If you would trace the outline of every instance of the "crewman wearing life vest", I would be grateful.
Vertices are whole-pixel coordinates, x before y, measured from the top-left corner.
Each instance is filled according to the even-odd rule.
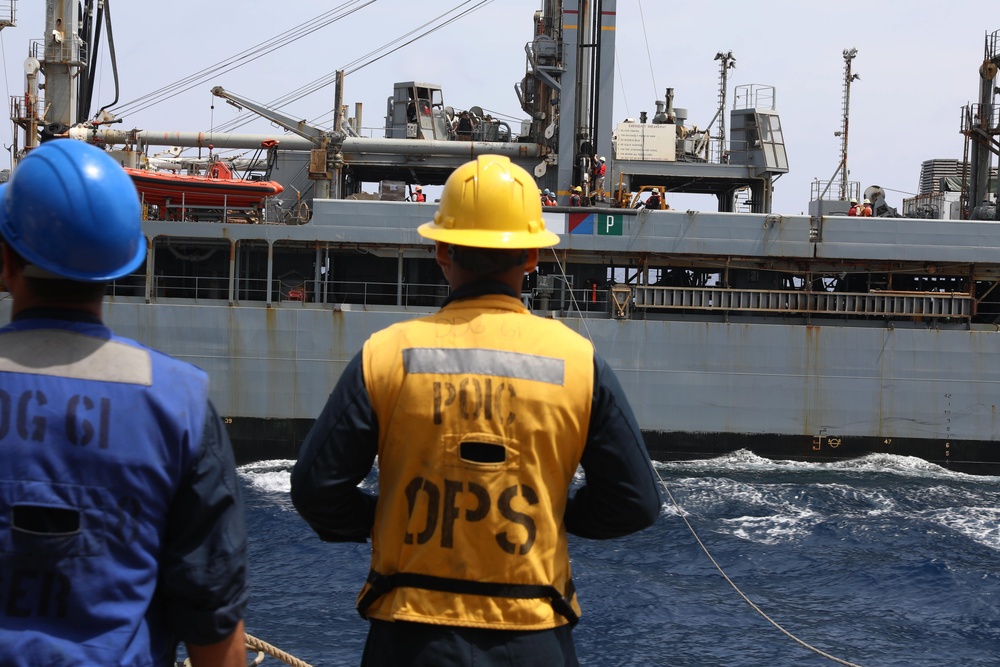
[[[540,196],[540,201],[543,206],[553,206],[557,205],[557,200],[553,196],[549,189],[544,189]]]
[[[582,206],[582,188],[579,186],[575,186],[572,190],[570,197],[569,204],[572,207],[577,207]]]
[[[654,188],[645,203],[643,208],[657,210],[662,209],[662,199],[658,188]]]
[[[246,560],[247,537],[232,449],[220,419],[208,398],[208,377],[203,371],[112,333],[101,321],[103,296],[108,282],[134,273],[147,258],[147,240],[141,228],[140,199],[128,174],[103,150],[74,139],[53,139],[24,156],[0,191],[3,281],[13,300],[11,323],[0,330],[0,573],[0,665],[174,665],[178,641],[185,642],[191,665],[236,667],[247,664],[243,615],[247,603]]]
[[[435,241],[435,256],[452,290],[440,312],[377,331],[344,370],[324,409],[300,449],[291,480],[291,496],[296,509],[325,541],[372,541],[371,571],[358,597],[358,609],[371,623],[362,665],[578,665],[571,630],[580,614],[569,561],[567,532],[586,538],[612,538],[640,530],[654,522],[660,509],[655,478],[635,417],[613,372],[588,341],[557,321],[532,315],[520,300],[525,274],[536,270],[540,249],[558,244],[560,238],[546,228],[538,190],[530,174],[503,156],[485,155],[458,168],[447,180],[435,218],[417,228],[420,235]],[[378,496],[358,486],[378,459]],[[586,480],[571,498],[568,493],[579,463]]]
[[[861,215],[861,208],[858,204],[857,199],[851,197],[850,202],[851,205],[848,211],[848,216],[856,217]]]
[[[870,201],[867,197],[863,202],[863,206],[860,213],[861,217],[873,217],[873,212]]]
[[[426,195],[422,192],[422,188],[419,184],[414,187],[413,202],[426,202]]]

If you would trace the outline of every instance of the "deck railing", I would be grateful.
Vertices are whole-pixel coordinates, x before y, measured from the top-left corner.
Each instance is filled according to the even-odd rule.
[[[958,292],[929,292],[876,290],[860,293],[795,290],[730,289],[715,287],[672,287],[617,284],[598,288],[533,289],[522,293],[522,301],[532,311],[601,314],[618,318],[629,318],[641,313],[667,312],[684,313],[739,313],[786,316],[821,316],[857,319],[970,320],[974,317],[1000,320],[1000,306],[989,302],[978,302],[971,295]],[[272,279],[269,300],[266,279],[240,279],[235,283],[232,303],[250,305],[262,303],[289,305],[302,304],[355,305],[365,307],[390,306],[421,309],[439,308],[449,294],[449,286],[438,283],[397,283],[366,281],[323,281],[292,279]],[[149,299],[181,299],[199,301],[229,300],[229,278],[157,275],[154,280]],[[108,291],[111,298],[145,296],[145,277],[137,274],[113,283]]]

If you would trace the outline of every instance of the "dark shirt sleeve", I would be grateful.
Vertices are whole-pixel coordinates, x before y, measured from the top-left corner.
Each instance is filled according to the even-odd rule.
[[[215,643],[229,636],[243,618],[248,599],[247,576],[247,537],[243,502],[230,441],[213,405],[209,401],[202,437],[202,445],[192,466],[184,478],[170,511],[161,566],[160,592],[165,603],[167,620],[182,641],[200,645]]]
[[[291,496],[295,508],[323,540],[334,542],[348,541],[363,542],[370,536],[374,522],[377,497],[357,487],[370,472],[377,454],[379,433],[377,420],[364,383],[361,352],[347,366],[322,412],[302,444],[291,477]]]
[[[637,421],[616,376],[604,360],[595,353],[594,368],[594,392],[588,437],[581,460],[586,482],[570,498],[565,515],[565,524],[570,533],[586,538],[599,539],[613,538],[632,533],[652,525],[658,516],[660,507],[657,482]]]

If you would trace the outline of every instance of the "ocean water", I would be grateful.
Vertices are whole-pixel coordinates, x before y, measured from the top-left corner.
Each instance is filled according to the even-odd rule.
[[[584,616],[574,633],[582,665],[810,666],[848,664],[870,667],[1000,666],[1000,478],[952,473],[917,459],[884,455],[828,464],[771,461],[740,451],[724,458],[693,462],[654,464],[665,485],[661,515],[653,527],[624,539],[591,542],[569,536],[573,571]],[[248,512],[252,595],[247,620],[247,632],[314,666],[359,664],[367,627],[353,606],[369,564],[368,544],[323,544],[294,511],[289,496],[291,461],[269,461],[241,467]],[[263,664],[284,664],[270,657]]]

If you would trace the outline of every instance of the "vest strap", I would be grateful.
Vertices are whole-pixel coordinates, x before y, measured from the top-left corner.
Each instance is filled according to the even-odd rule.
[[[416,588],[458,594],[465,594],[514,599],[526,599],[547,598],[555,611],[567,619],[571,626],[575,626],[579,620],[568,599],[561,594],[553,585],[516,584],[474,581],[411,573],[396,573],[389,575],[382,575],[371,569],[367,581],[371,587],[358,602],[357,608],[362,618],[367,618],[367,610],[377,599],[394,589],[399,587]],[[568,587],[568,597],[572,599],[575,589],[571,580]]]

